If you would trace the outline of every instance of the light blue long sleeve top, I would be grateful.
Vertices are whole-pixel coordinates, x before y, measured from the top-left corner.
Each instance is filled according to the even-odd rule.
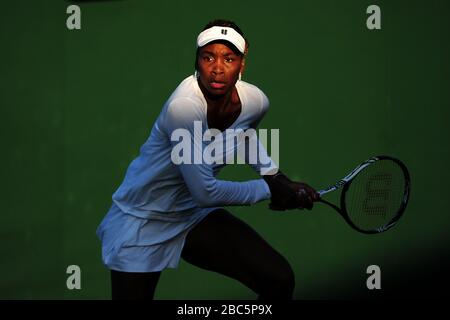
[[[207,115],[207,104],[194,75],[183,80],[166,102],[152,129],[149,137],[141,147],[139,155],[129,165],[124,180],[113,196],[114,203],[124,212],[141,218],[148,218],[153,214],[180,212],[198,207],[217,207],[233,205],[249,205],[270,198],[270,191],[264,179],[256,179],[242,182],[226,181],[217,178],[218,171],[226,164],[218,162],[210,163],[201,157],[212,142],[197,138],[203,137],[208,130]],[[264,93],[254,85],[239,80],[236,85],[242,108],[239,116],[229,129],[231,130],[255,128],[268,109],[269,101]],[[258,141],[260,155],[265,159],[251,164],[254,169],[260,172],[262,168],[275,168],[276,164],[271,159]],[[230,146],[224,144],[223,155],[215,154],[215,159],[226,157],[231,152],[236,151],[238,143]],[[191,147],[177,153],[182,145]],[[218,133],[226,141],[225,132]],[[179,162],[183,158],[192,160],[190,161]]]

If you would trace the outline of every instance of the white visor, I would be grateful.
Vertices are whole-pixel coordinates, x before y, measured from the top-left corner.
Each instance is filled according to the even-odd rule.
[[[198,35],[197,42],[197,47],[202,47],[207,44],[213,41],[218,40],[223,40],[227,41],[231,43],[243,54],[245,53],[245,40],[237,31],[232,28],[228,27],[214,26],[210,28],[203,31]]]

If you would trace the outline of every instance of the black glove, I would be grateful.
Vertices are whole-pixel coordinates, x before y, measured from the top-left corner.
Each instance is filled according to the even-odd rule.
[[[319,199],[318,193],[310,186],[304,183],[291,181],[289,178],[280,171],[274,175],[266,175],[262,177],[268,185],[271,192],[271,202],[269,205],[269,209],[281,211],[295,209],[301,209],[305,208],[309,210],[313,209],[313,202]]]

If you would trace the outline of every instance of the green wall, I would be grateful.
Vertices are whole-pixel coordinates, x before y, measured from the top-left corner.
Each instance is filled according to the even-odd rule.
[[[66,8],[72,1],[17,1],[2,4],[0,8],[0,140],[2,148],[0,163],[2,211],[0,215],[0,299],[109,299],[109,275],[100,260],[100,244],[94,231],[111,204],[111,195],[121,182],[129,162],[136,156],[164,102],[180,81],[193,72],[196,35],[210,19],[221,17],[237,21],[251,43],[244,79],[262,88],[271,100],[271,108],[260,127],[280,129],[280,164],[285,172],[318,188],[326,186],[372,155],[389,154],[402,159],[409,167],[412,178],[412,194],[405,216],[396,228],[384,234],[369,236],[356,233],[331,209],[317,204],[312,212],[277,213],[267,209],[267,202],[250,207],[232,208],[232,212],[249,223],[290,261],[296,273],[298,299],[318,299],[368,297],[429,297],[443,283],[441,267],[450,265],[448,255],[449,198],[447,192],[449,149],[447,138],[450,101],[449,84],[449,4],[445,1],[312,1],[160,1],[80,1],[82,30],[68,30]],[[164,271],[156,295],[157,299],[211,299],[254,298],[254,294],[240,284],[219,275],[201,270],[182,262],[178,269]],[[372,264],[380,265],[382,273],[382,291],[370,292],[366,289],[366,267]],[[66,267],[74,263],[82,269],[82,290],[66,289]],[[372,3],[381,7],[382,30],[366,29],[366,9]],[[246,166],[227,167],[221,176],[228,179],[254,178],[255,174]]]

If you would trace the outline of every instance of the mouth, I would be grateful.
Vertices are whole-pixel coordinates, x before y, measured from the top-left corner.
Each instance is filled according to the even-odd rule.
[[[210,87],[214,89],[223,89],[226,85],[226,83],[215,81],[211,81],[210,83]]]

